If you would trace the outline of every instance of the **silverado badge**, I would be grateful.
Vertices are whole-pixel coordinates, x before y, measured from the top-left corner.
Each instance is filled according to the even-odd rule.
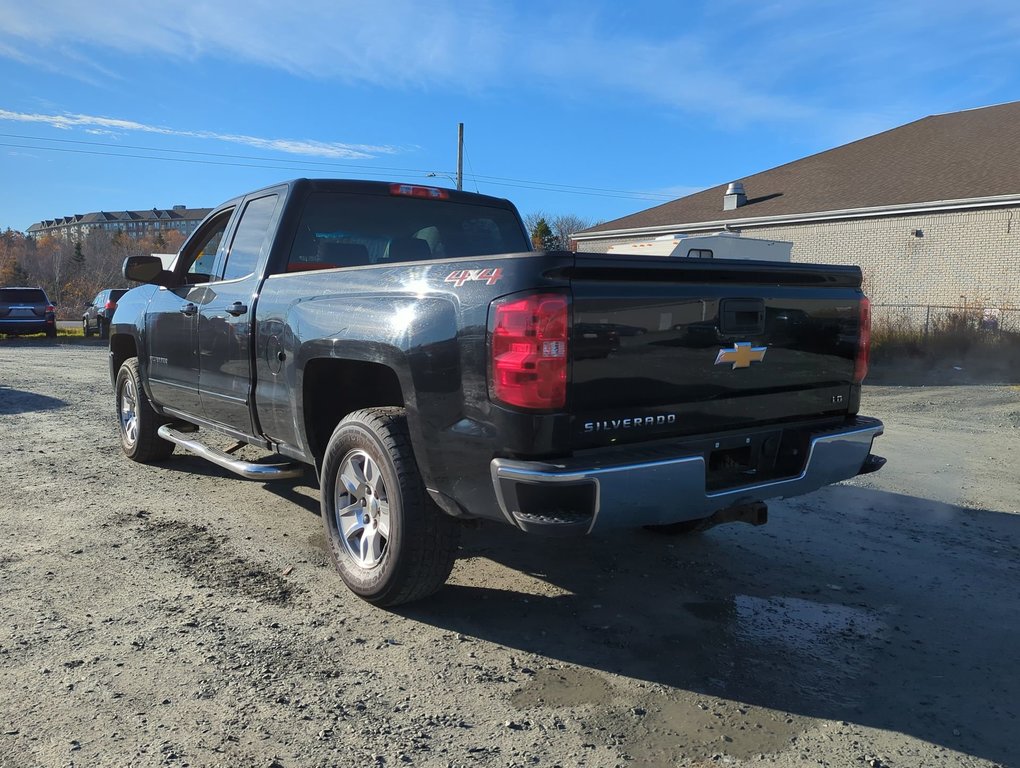
[[[767,347],[754,347],[750,342],[737,342],[732,349],[720,349],[715,361],[716,365],[727,363],[732,363],[731,370],[750,367],[752,362],[763,362]]]

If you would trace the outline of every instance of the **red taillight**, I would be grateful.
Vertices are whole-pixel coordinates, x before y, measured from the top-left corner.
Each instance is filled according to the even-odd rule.
[[[112,301],[107,301],[104,306],[104,309],[109,310],[115,310],[117,305],[116,302]]]
[[[443,200],[448,199],[449,195],[447,191],[439,188],[416,185],[400,184],[395,183],[390,185],[390,195]]]
[[[869,298],[865,297],[860,301],[859,317],[858,346],[853,380],[856,385],[862,383],[868,372],[871,336],[871,310]]]
[[[56,309],[54,305],[49,305],[45,308],[44,312],[48,314],[51,313],[55,313]]]
[[[537,294],[498,300],[492,303],[491,360],[490,393],[493,398],[509,405],[523,408],[547,410],[565,406],[568,357],[568,301],[566,296],[558,294]]]

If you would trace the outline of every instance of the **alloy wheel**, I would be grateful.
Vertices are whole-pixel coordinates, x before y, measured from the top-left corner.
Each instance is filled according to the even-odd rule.
[[[335,520],[340,539],[346,552],[356,565],[370,571],[381,563],[385,555],[390,535],[390,505],[381,470],[376,461],[363,450],[353,450],[345,456],[338,473],[334,500]]]

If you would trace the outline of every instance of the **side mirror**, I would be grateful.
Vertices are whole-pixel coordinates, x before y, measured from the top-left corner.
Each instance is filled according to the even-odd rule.
[[[123,263],[122,271],[125,278],[135,282],[154,284],[168,287],[172,279],[172,273],[164,270],[162,261],[158,256],[143,255],[141,256],[128,256]]]

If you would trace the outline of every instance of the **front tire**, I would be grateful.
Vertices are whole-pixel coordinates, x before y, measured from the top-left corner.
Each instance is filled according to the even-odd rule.
[[[448,578],[455,560],[459,533],[459,524],[439,509],[428,495],[414,458],[404,408],[369,408],[348,414],[337,426],[327,446],[322,465],[321,512],[331,558],[345,584],[356,594],[374,605],[392,606],[420,599],[438,590]]]
[[[158,428],[167,421],[153,409],[141,384],[137,358],[130,358],[123,363],[118,373],[115,388],[119,430],[122,449],[127,457],[140,463],[147,463],[165,459],[173,453],[174,444],[159,437],[157,433]]]

